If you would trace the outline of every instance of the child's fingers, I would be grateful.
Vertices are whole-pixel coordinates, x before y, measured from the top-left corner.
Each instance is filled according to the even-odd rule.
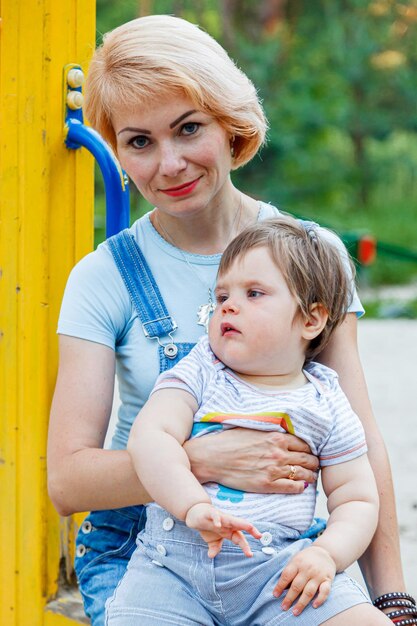
[[[209,558],[213,558],[218,555],[221,550],[223,542],[223,538],[219,538],[219,539],[211,541],[208,544],[208,556]]]
[[[221,528],[222,526],[222,517],[219,511],[213,507],[211,507],[210,514],[210,518],[216,528]]]
[[[247,532],[252,535],[255,539],[260,539],[262,536],[262,534],[255,526],[251,525],[251,528],[247,529]]]
[[[298,569],[291,561],[284,569],[276,585],[273,590],[273,595],[278,598],[282,594],[284,590],[288,588],[297,574]],[[291,603],[288,601],[288,605],[284,610],[289,607]]]
[[[307,578],[300,572],[298,572],[288,589],[287,593],[281,604],[281,608],[285,611],[288,610],[295,601],[300,595],[303,591],[305,587],[307,582]]]
[[[292,611],[294,615],[299,615],[312,600],[317,592],[318,584],[314,579],[310,579],[305,585],[299,598],[294,607]],[[296,579],[293,583],[296,584]],[[300,593],[297,591],[297,595]]]
[[[255,538],[259,540],[262,535],[262,533],[251,523],[244,519],[237,517],[229,515],[222,515],[222,525],[228,528],[240,531],[245,531],[250,534]]]
[[[319,587],[319,591],[313,603],[313,608],[317,608],[323,604],[328,597],[330,593],[331,589],[331,581],[329,580],[325,580],[325,581],[321,583]]]
[[[231,536],[231,541],[236,545],[240,547],[245,555],[245,556],[250,557],[254,556],[253,555],[253,554],[248,543],[246,539],[241,531],[233,531],[232,535]]]

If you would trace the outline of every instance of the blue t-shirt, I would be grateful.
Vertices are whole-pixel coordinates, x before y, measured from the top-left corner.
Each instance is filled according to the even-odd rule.
[[[134,307],[106,242],[79,262],[71,272],[65,291],[58,324],[58,333],[96,342],[110,347],[116,354],[116,366],[121,404],[111,445],[112,449],[124,449],[135,417],[146,401],[159,374],[159,362],[158,347],[156,340],[146,338]],[[198,255],[179,250],[160,236],[151,223],[149,213],[134,223],[130,230],[145,256],[169,312],[179,327],[173,335],[174,342],[195,343],[205,330],[198,322],[197,313],[200,306],[208,302],[208,289],[214,287],[221,255]],[[258,219],[262,220],[278,215],[278,209],[261,202]],[[362,315],[363,309],[355,291],[349,311]],[[333,233],[323,230],[333,243],[337,244],[345,258],[347,253],[342,243]]]

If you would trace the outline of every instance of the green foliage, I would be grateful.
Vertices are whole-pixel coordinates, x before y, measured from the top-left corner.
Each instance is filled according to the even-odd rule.
[[[147,12],[176,14],[197,23],[218,39],[257,86],[270,123],[267,143],[258,157],[233,176],[236,184],[254,196],[274,203],[289,212],[307,216],[330,225],[340,232],[360,229],[371,232],[379,239],[416,249],[415,234],[417,194],[416,177],[417,167],[416,110],[417,88],[415,79],[417,63],[417,0],[315,0],[259,0],[255,3],[251,0],[136,0],[97,0],[98,32],[102,33],[127,20]],[[399,282],[417,274],[417,265],[381,256],[370,272],[370,280],[377,282]],[[146,203],[135,195],[132,201],[135,216],[146,209]]]
[[[408,301],[400,302],[394,298],[388,299],[382,299],[366,300],[363,303],[366,313],[366,319],[370,318],[387,319],[398,318],[413,319],[417,319],[417,299],[412,299]]]

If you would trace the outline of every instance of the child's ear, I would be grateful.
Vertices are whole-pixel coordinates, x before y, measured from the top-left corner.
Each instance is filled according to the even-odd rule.
[[[325,326],[328,319],[328,313],[323,305],[318,303],[313,303],[310,308],[309,316],[303,320],[303,330],[302,335],[305,340],[311,341],[320,334]]]

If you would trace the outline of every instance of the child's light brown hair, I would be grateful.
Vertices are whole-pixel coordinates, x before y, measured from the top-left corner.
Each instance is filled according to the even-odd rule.
[[[322,305],[328,313],[328,319],[322,332],[310,342],[306,352],[306,360],[311,360],[319,354],[327,344],[332,333],[343,320],[352,298],[351,287],[351,279],[354,275],[354,267],[347,253],[344,261],[338,248],[328,240],[336,236],[331,232],[329,239],[323,236],[317,225],[312,222],[299,221],[286,214],[260,222],[243,230],[227,247],[222,257],[218,273],[219,277],[227,272],[234,262],[253,248],[267,247],[275,264],[282,273],[290,291],[298,303],[299,313],[305,318],[309,317],[311,306],[316,303]],[[348,267],[352,273],[350,277]]]

